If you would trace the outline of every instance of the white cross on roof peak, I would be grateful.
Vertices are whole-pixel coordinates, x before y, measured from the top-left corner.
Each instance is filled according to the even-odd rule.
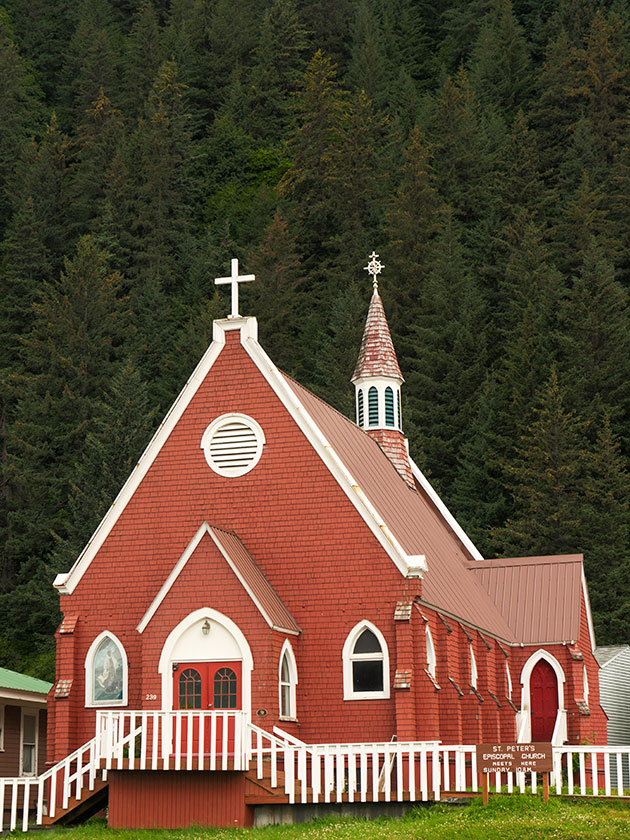
[[[378,258],[379,256],[374,250],[369,257],[369,264],[363,268],[373,277],[373,288],[376,293],[378,290],[378,276],[385,266],[383,265]]]
[[[238,310],[239,306],[238,284],[242,282],[248,282],[256,280],[253,274],[239,276],[238,271],[238,259],[234,258],[231,261],[231,274],[229,277],[215,278],[215,284],[219,285],[226,284],[231,284],[231,314],[227,317],[231,319],[240,317]]]

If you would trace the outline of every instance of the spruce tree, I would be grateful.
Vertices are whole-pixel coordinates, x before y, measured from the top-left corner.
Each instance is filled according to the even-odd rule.
[[[304,258],[307,272],[321,279],[321,270],[330,260],[330,243],[335,232],[335,196],[328,178],[331,150],[340,146],[344,116],[347,112],[347,98],[337,82],[335,64],[319,50],[309,64],[297,97],[295,126],[289,138],[288,148],[292,162],[280,185],[281,192],[287,203],[287,217]]]
[[[552,371],[529,412],[523,414],[513,456],[503,467],[514,502],[514,511],[503,527],[495,529],[493,536],[498,552],[510,556],[577,553],[581,551],[584,526],[583,484],[587,471],[588,448],[584,422],[565,406],[565,397],[556,372]]]
[[[596,439],[588,454],[587,471],[583,489],[584,498],[583,523],[581,549],[584,553],[584,562],[597,640],[601,644],[625,643],[630,637],[630,566],[628,559],[630,548],[630,511],[628,459],[621,454],[618,438],[614,434],[606,416],[599,421]]]
[[[141,116],[144,104],[150,92],[159,67],[163,60],[163,52],[160,40],[160,33],[156,10],[152,0],[141,0],[136,11],[128,38],[123,62],[124,70],[124,91],[123,98],[125,111],[131,117]]]
[[[511,0],[494,0],[485,16],[473,50],[470,66],[470,75],[471,83],[481,102],[496,109],[509,123],[513,120],[518,110],[524,108],[530,97],[532,84],[530,62],[527,44],[522,29],[515,16]]]
[[[253,57],[254,62],[249,77],[245,99],[246,127],[254,137],[279,142],[285,137],[291,116],[292,100],[305,69],[306,62],[307,34],[292,0],[273,0],[268,10],[264,13]]]
[[[295,239],[291,234],[286,221],[278,209],[260,244],[247,257],[247,267],[256,275],[257,281],[251,295],[251,311],[255,312],[259,325],[261,343],[274,361],[280,368],[290,373],[295,369],[301,354],[299,339],[300,326],[307,314],[298,308],[304,297],[299,293],[303,277],[302,266]]]
[[[445,212],[428,274],[418,286],[418,303],[413,321],[399,356],[406,380],[406,432],[418,455],[419,463],[432,475],[437,487],[448,497],[456,474],[458,457],[474,414],[475,395],[484,381],[486,368],[485,324],[486,318],[483,295],[475,278],[467,268],[467,255],[461,241],[461,231],[451,212]]]
[[[95,415],[91,430],[87,435],[80,457],[74,464],[71,477],[64,537],[58,537],[52,556],[52,563],[60,572],[69,569],[109,508],[150,440],[156,413],[150,408],[147,386],[129,357],[120,366],[113,376],[105,392],[95,404]]]
[[[80,241],[73,259],[67,260],[58,282],[43,284],[35,306],[35,319],[30,333],[24,338],[23,355],[24,372],[12,383],[18,398],[15,416],[7,435],[7,461],[14,489],[8,520],[10,532],[7,545],[15,588],[10,598],[4,597],[0,603],[4,643],[13,648],[17,665],[25,663],[46,637],[51,641],[58,618],[57,600],[51,587],[53,572],[48,563],[52,544],[51,531],[65,536],[67,525],[67,502],[74,460],[83,449],[97,412],[97,401],[103,394],[130,328],[126,306],[119,293],[120,278],[108,270],[105,255],[96,248],[92,239],[86,237]],[[21,622],[12,620],[22,610]]]
[[[3,230],[11,213],[11,200],[8,186],[18,158],[29,134],[36,126],[40,116],[37,87],[34,79],[21,57],[16,44],[10,19],[5,9],[0,6],[0,77],[2,81],[0,88],[0,231]]]
[[[69,205],[71,216],[71,229],[78,235],[93,231],[98,227],[105,197],[107,174],[111,168],[123,138],[123,125],[120,111],[114,108],[101,87],[92,107],[86,110],[85,116],[78,127],[77,149],[69,174]]]
[[[627,433],[630,416],[630,309],[627,290],[615,279],[613,268],[595,244],[586,254],[579,273],[566,293],[560,309],[560,335],[561,366],[570,404],[597,429],[605,418],[623,442],[624,453],[630,453],[630,440]]]
[[[81,120],[85,112],[97,98],[101,88],[112,101],[118,103],[120,86],[119,81],[120,57],[114,44],[116,39],[111,5],[109,0],[82,0],[76,24],[76,28],[68,44],[63,66],[63,117],[70,123],[76,120]]]

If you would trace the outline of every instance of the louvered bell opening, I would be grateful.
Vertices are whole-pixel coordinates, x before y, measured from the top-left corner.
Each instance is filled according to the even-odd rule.
[[[242,422],[230,422],[218,428],[214,433],[210,442],[209,454],[216,467],[226,474],[231,475],[237,475],[247,470],[257,457],[259,445],[255,431]]]

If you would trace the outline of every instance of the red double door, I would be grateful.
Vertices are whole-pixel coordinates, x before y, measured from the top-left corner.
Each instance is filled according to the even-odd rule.
[[[242,709],[241,662],[237,661],[211,662],[179,663],[174,667],[173,680],[174,709],[190,711],[211,711],[222,712],[237,711]],[[219,757],[224,753],[224,743],[229,754],[233,754],[234,750],[236,720],[234,715],[219,715],[202,718],[193,716],[192,727],[192,752],[198,754],[202,741],[204,754],[209,755],[214,753]],[[187,754],[190,730],[186,719],[181,719],[181,750],[183,755]]]
[[[552,666],[542,658],[533,668],[530,681],[531,705],[531,740],[541,742],[551,742],[558,711],[558,684],[556,674]]]

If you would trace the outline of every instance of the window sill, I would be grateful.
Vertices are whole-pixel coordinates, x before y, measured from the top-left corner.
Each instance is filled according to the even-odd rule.
[[[390,695],[389,692],[380,691],[376,692],[359,692],[347,695],[344,695],[344,701],[361,700],[371,700],[390,699]]]
[[[297,717],[291,717],[287,716],[279,715],[279,720],[285,722],[292,722],[297,723],[298,721]]]

